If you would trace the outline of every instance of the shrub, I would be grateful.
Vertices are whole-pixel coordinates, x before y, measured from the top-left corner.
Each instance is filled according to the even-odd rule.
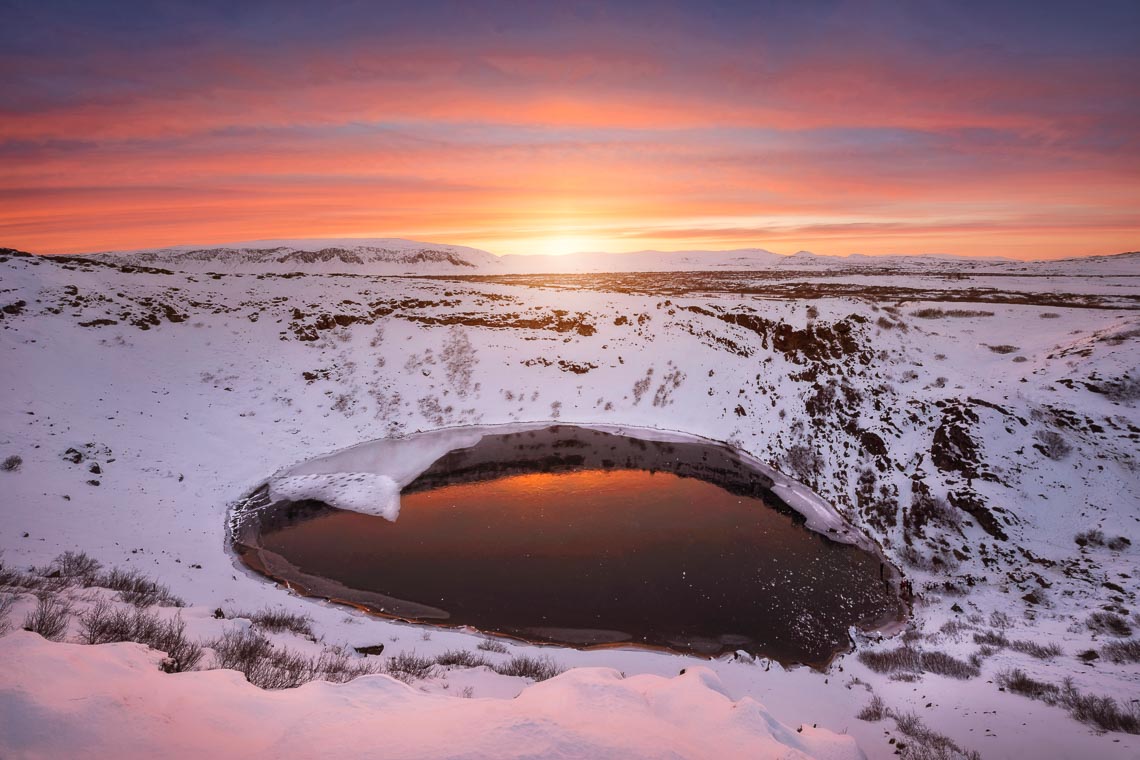
[[[993,352],[999,354],[1007,354],[1014,353],[1020,350],[1017,346],[1006,344],[1001,344],[997,345],[987,345],[987,348]]]
[[[82,552],[66,551],[56,557],[48,567],[44,575],[52,575],[72,581],[85,583],[93,579],[102,567],[101,563]]]
[[[1038,700],[1043,700],[1058,694],[1059,690],[1056,685],[1036,680],[1027,675],[1024,671],[1015,668],[999,672],[996,677],[996,682],[998,686],[1012,692]]]
[[[70,606],[53,595],[45,595],[38,599],[36,608],[26,616],[23,625],[24,630],[38,633],[46,639],[54,641],[60,641],[66,633],[70,616]]]
[[[242,673],[250,683],[264,689],[280,689],[293,688],[314,680],[326,680],[336,682],[346,682],[360,676],[374,673],[378,670],[367,661],[353,662],[345,651],[340,649],[327,649],[315,658],[274,646],[264,634],[251,629],[231,629],[209,644],[215,651],[217,667],[236,670]]]
[[[535,681],[542,681],[553,677],[563,672],[562,668],[547,656],[535,657],[524,655],[516,655],[505,663],[491,666],[495,671],[503,675],[529,678]]]
[[[157,614],[138,608],[129,611],[118,608],[101,599],[79,617],[82,631],[81,639],[84,643],[93,645],[128,641],[140,643],[168,655],[162,667],[168,672],[181,672],[193,669],[204,653],[201,645],[188,639],[185,634],[185,625],[180,615],[163,622]]]
[[[1127,538],[1123,536],[1118,536],[1107,541],[1105,545],[1109,549],[1113,551],[1122,551],[1130,546],[1131,546],[1131,541]]]
[[[449,650],[435,658],[435,663],[442,666],[451,666],[456,667],[471,668],[489,665],[491,663],[483,656],[467,650]]]
[[[810,446],[797,444],[790,447],[783,456],[782,460],[783,468],[790,475],[801,482],[807,483],[822,469],[823,461],[818,452]]]
[[[1132,663],[1140,662],[1140,639],[1130,639],[1126,641],[1115,641],[1105,644],[1101,649],[1103,656],[1110,661],[1117,664]]]
[[[1089,615],[1086,621],[1087,626],[1094,631],[1114,636],[1123,637],[1131,636],[1132,630],[1126,619],[1117,614],[1104,611],[1098,611]]]
[[[479,650],[497,653],[501,653],[505,654],[509,651],[508,647],[503,643],[494,639],[485,639],[479,643],[477,647]]]
[[[1060,646],[1054,643],[1044,644],[1039,644],[1035,642],[1020,640],[1016,640],[1009,643],[1009,648],[1015,651],[1030,655],[1035,658],[1044,660],[1063,655],[1063,651]]]
[[[967,662],[959,660],[948,654],[937,651],[922,652],[921,664],[923,670],[933,673],[963,680],[979,676],[979,669]]]
[[[990,317],[994,316],[994,312],[975,310],[956,309],[944,310],[936,308],[925,308],[912,312],[912,316],[928,319],[938,319],[948,317],[961,318],[984,317]]]
[[[89,580],[86,585],[102,587],[118,591],[123,601],[142,607],[158,605],[180,607],[185,606],[183,600],[171,593],[168,587],[149,578],[139,571],[115,568],[107,573],[99,573]]]
[[[1012,619],[1004,612],[997,610],[991,612],[989,619],[989,625],[1002,631],[1009,629],[1013,624]]]
[[[1136,378],[1125,376],[1120,378],[1107,381],[1101,386],[1105,397],[1114,401],[1132,401],[1140,398],[1140,378]]]
[[[1055,431],[1042,429],[1036,432],[1035,437],[1038,442],[1035,447],[1047,458],[1054,461],[1061,461],[1072,453],[1072,447],[1063,436]]]
[[[1012,669],[998,674],[997,681],[998,685],[1008,690],[1046,703],[1065,707],[1074,719],[1094,726],[1103,731],[1118,731],[1133,734],[1140,734],[1140,706],[1135,701],[1122,706],[1113,697],[1084,694],[1076,689],[1071,678],[1065,678],[1060,687],[1033,679],[1018,669]]]
[[[1074,538],[1075,543],[1082,547],[1091,546],[1104,546],[1105,542],[1105,537],[1102,531],[1098,529],[1094,529],[1077,534]]]
[[[980,755],[976,752],[963,750],[949,738],[937,733],[926,727],[919,716],[914,712],[900,713],[888,710],[888,715],[895,720],[899,732],[911,738],[915,744],[900,745],[900,756],[906,760],[955,760],[960,757],[966,760],[980,760]]]
[[[306,614],[290,612],[284,609],[274,609],[266,608],[256,612],[234,612],[231,617],[248,619],[253,623],[266,630],[276,633],[287,631],[303,636],[313,638],[313,633],[311,625],[312,618]]]
[[[858,659],[869,668],[879,673],[889,673],[902,672],[919,673],[928,672],[964,680],[980,675],[978,667],[939,651],[925,651],[904,646],[894,650],[878,651],[864,651],[859,653]]]
[[[1133,701],[1122,707],[1112,697],[1081,694],[1074,686],[1071,679],[1065,678],[1058,701],[1069,709],[1070,713],[1075,719],[1095,726],[1104,731],[1118,731],[1133,734],[1140,734],[1140,705]]]
[[[5,635],[10,629],[9,615],[17,597],[13,594],[4,594],[0,596],[0,636]]]
[[[881,697],[877,695],[873,695],[870,701],[857,715],[857,719],[872,722],[876,722],[886,717],[886,707],[884,702]]]
[[[1060,314],[1052,312],[1044,312],[1039,314],[1039,318],[1046,319],[1055,319],[1060,317]]]
[[[1003,633],[989,631],[982,633],[974,633],[973,640],[975,644],[983,645],[998,648],[1003,648],[1009,646],[1010,642]]]
[[[11,472],[18,471],[23,463],[22,457],[15,455],[11,455],[4,459],[2,463],[0,463],[0,470]]]
[[[955,528],[959,526],[962,520],[960,512],[955,508],[949,505],[946,500],[923,491],[913,493],[910,518],[918,528],[929,522],[951,528]]]
[[[388,658],[384,671],[393,677],[406,683],[429,677],[433,672],[435,661],[428,657],[417,655],[414,651],[408,652],[406,651]]]
[[[310,662],[308,658],[282,649],[276,649],[263,634],[249,629],[229,629],[209,645],[215,650],[217,666],[224,669],[233,669],[241,672],[250,683],[264,689],[276,689],[293,688],[309,681]]]

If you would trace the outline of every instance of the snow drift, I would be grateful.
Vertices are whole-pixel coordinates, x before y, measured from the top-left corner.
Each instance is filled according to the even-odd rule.
[[[855,760],[865,757],[851,737],[808,726],[793,728],[779,722],[752,698],[731,701],[712,670],[692,667],[673,679],[645,674],[627,678],[610,668],[580,668],[526,688],[513,700],[429,695],[384,675],[366,676],[343,685],[315,682],[285,691],[262,691],[246,682],[237,671],[219,670],[164,675],[157,666],[162,655],[137,644],[82,645],[49,643],[36,634],[19,631],[0,640],[0,754],[7,758],[103,757],[134,758],[289,758],[294,757],[477,758],[775,758]]]

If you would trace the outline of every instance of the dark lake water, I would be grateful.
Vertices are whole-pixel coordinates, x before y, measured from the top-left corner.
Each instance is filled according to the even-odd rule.
[[[834,542],[804,527],[802,519],[769,491],[767,478],[747,466],[727,447],[698,443],[658,443],[569,426],[485,437],[477,445],[445,455],[402,491],[402,509],[396,522],[336,509],[315,501],[264,503],[255,528],[241,534],[238,547],[247,564],[312,594],[351,602],[394,617],[475,628],[535,640],[581,645],[631,643],[713,655],[739,649],[781,661],[821,664],[848,645],[848,626],[878,626],[902,615],[900,601],[884,579],[879,557],[865,550]]]

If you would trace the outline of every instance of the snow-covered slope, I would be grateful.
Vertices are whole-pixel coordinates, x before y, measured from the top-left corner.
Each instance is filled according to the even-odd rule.
[[[21,456],[20,466],[0,473],[0,548],[11,567],[44,566],[63,550],[85,550],[104,563],[142,571],[163,580],[192,605],[182,612],[192,633],[204,640],[235,620],[214,621],[212,611],[278,606],[310,615],[322,641],[361,647],[385,643],[384,656],[475,648],[482,638],[468,631],[418,629],[292,594],[245,571],[226,548],[229,505],[276,473],[364,441],[442,427],[552,420],[673,430],[728,442],[803,484],[895,558],[913,584],[917,601],[908,646],[970,664],[954,675],[909,665],[891,676],[850,655],[822,673],[737,658],[712,661],[631,649],[582,651],[511,644],[511,653],[548,654],[560,664],[670,677],[699,664],[715,672],[731,703],[750,698],[766,706],[759,737],[778,723],[850,734],[870,757],[893,757],[900,742],[916,746],[915,722],[987,757],[1137,757],[1138,737],[1077,722],[1064,707],[998,688],[997,678],[1013,667],[1056,687],[1068,676],[1080,693],[1111,697],[1125,705],[1140,692],[1140,664],[1110,661],[1106,644],[1132,640],[1089,624],[1092,613],[1116,615],[1135,632],[1140,549],[1140,321],[1133,277],[1074,277],[1063,290],[1050,278],[1017,277],[1013,302],[991,289],[961,288],[962,279],[896,274],[841,277],[838,292],[810,283],[732,290],[733,280],[684,276],[576,279],[536,278],[527,284],[282,272],[168,272],[0,252],[0,457]],[[27,643],[1,644],[21,666],[0,668],[0,694],[18,700],[21,731],[66,709],[93,709],[96,702],[53,704],[35,669],[104,668],[101,648]],[[447,668],[415,681],[415,689],[449,699],[470,686],[475,698],[509,700],[524,692],[525,681],[480,669]],[[143,701],[112,703],[96,683],[87,694],[113,716],[157,717]],[[265,718],[268,701],[229,693],[231,709],[255,723]],[[874,722],[856,718],[874,694],[893,712]],[[35,755],[7,732],[0,731],[0,756]],[[894,641],[859,641],[859,653],[893,651]],[[1038,658],[1025,643],[1053,644],[1062,651]],[[151,656],[135,648],[125,659],[128,671]],[[32,598],[25,593],[11,619],[18,625]],[[1103,540],[1077,544],[1076,534],[1096,529]],[[289,635],[293,648],[317,645]]]
[[[488,271],[499,271],[501,267],[498,257],[478,249],[462,246],[427,243],[401,239],[335,239],[263,240],[208,246],[183,246],[122,252],[109,252],[87,255],[100,260],[134,265],[204,272],[277,272],[388,274],[415,274]]]

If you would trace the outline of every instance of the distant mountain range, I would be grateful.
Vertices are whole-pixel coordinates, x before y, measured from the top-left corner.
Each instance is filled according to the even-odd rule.
[[[184,246],[123,252],[108,252],[84,255],[85,257],[134,265],[169,268],[190,271],[235,272],[273,272],[411,274],[466,272],[472,274],[485,269],[498,271],[501,267],[499,257],[485,251],[469,247],[421,242],[399,239],[349,239],[260,240],[211,246]]]
[[[586,252],[559,256],[529,255],[498,256],[476,248],[392,238],[344,238],[336,239],[264,240],[209,246],[184,246],[123,252],[84,254],[87,258],[188,271],[402,274],[529,274],[656,271],[775,270],[834,272],[838,270],[876,271],[889,270],[935,274],[942,272],[1009,274],[1140,274],[1140,252],[1045,261],[1020,261],[1002,258],[976,258],[948,255],[828,256],[802,251],[788,256],[757,248],[722,251],[644,251],[629,253]]]

